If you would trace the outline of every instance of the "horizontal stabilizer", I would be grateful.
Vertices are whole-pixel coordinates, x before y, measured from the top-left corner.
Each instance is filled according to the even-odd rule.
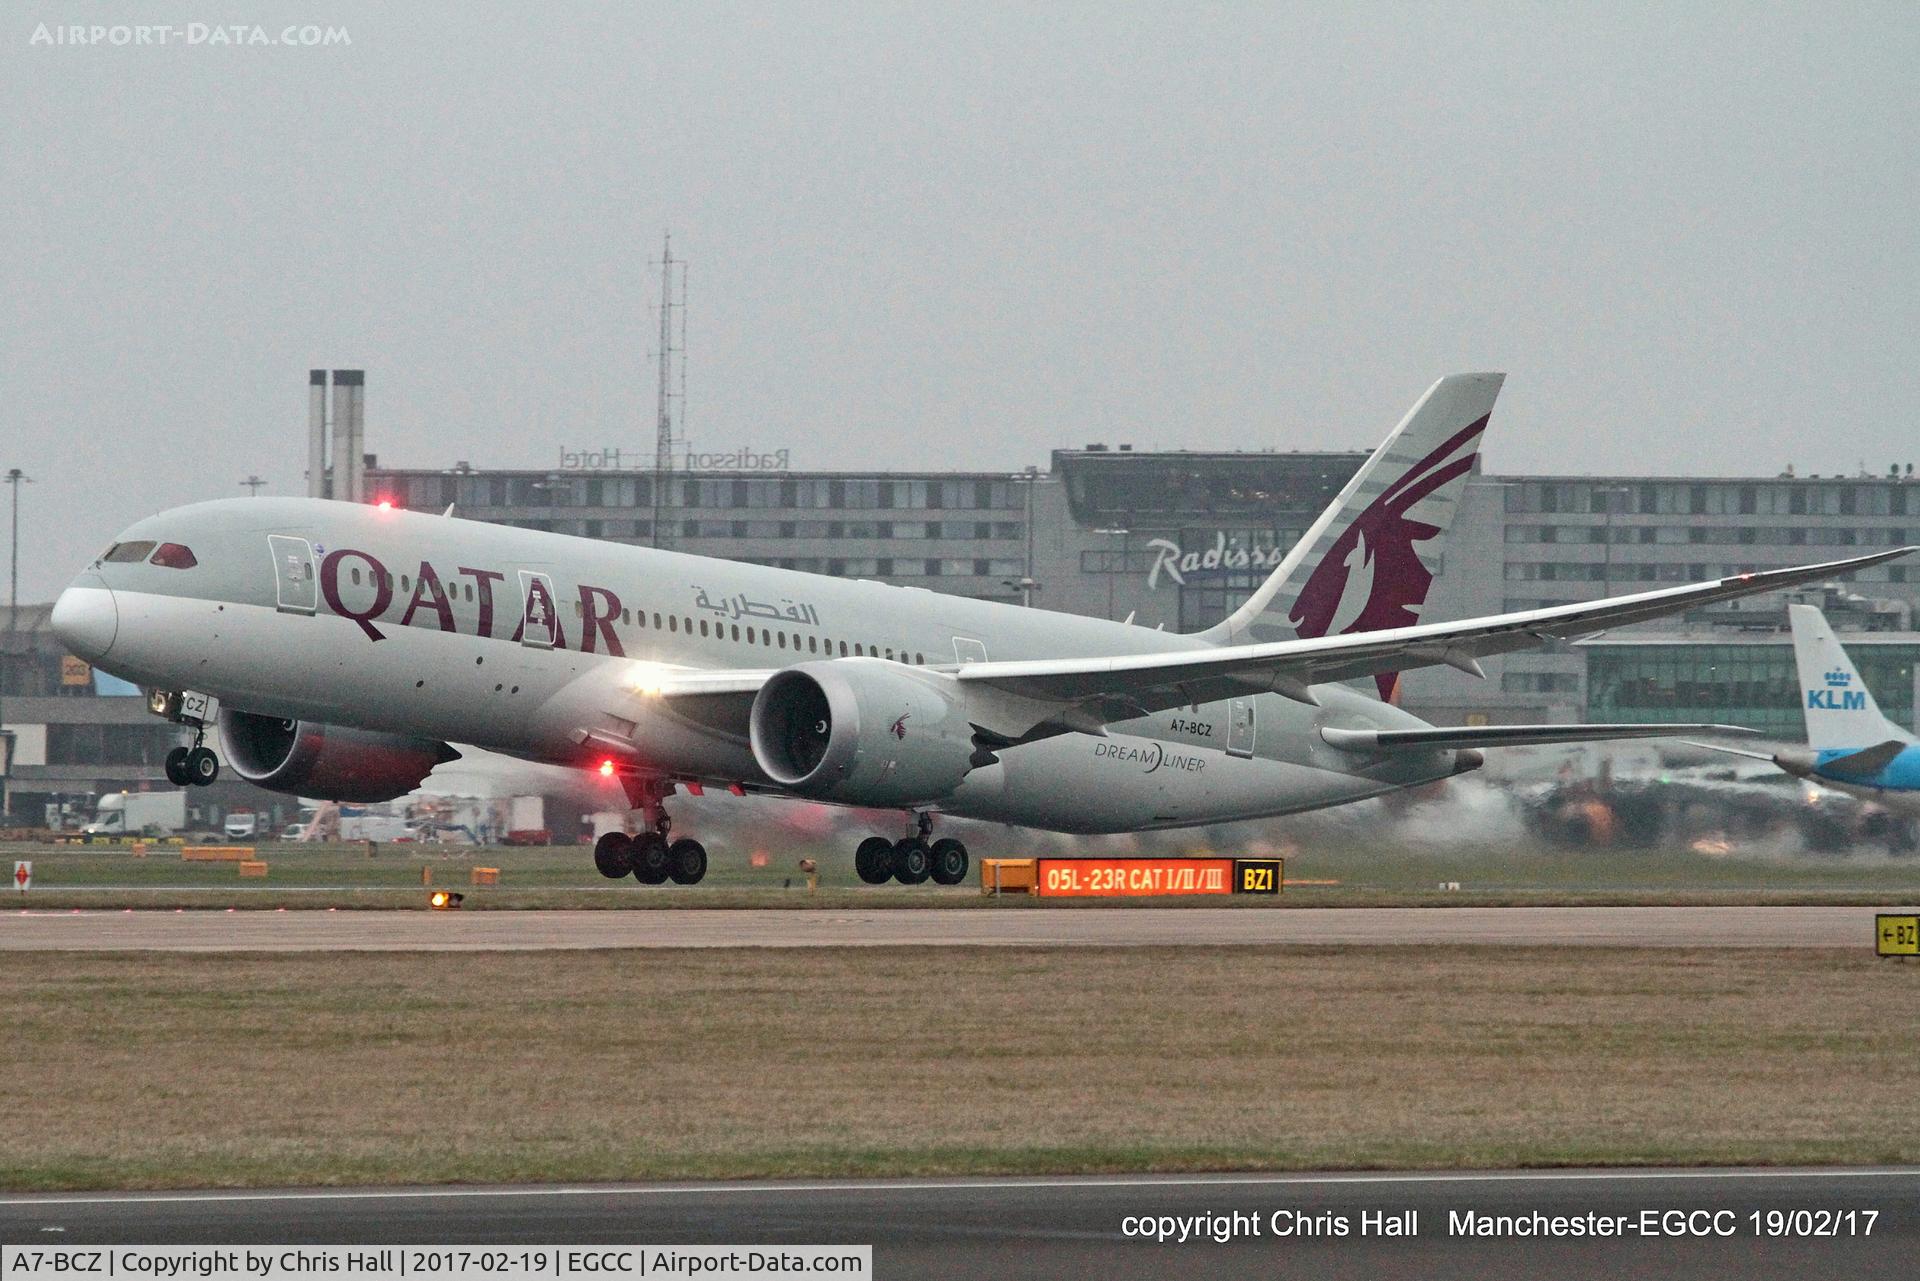
[[[1879,773],[1910,745],[1902,740],[1888,740],[1853,753],[1829,759],[1820,765],[1820,772],[1855,777],[1866,777]]]
[[[1755,731],[1733,726],[1710,724],[1558,724],[1461,727],[1435,727],[1405,730],[1355,730],[1326,727],[1319,732],[1328,745],[1342,750],[1363,752],[1530,745],[1699,734],[1754,735]]]

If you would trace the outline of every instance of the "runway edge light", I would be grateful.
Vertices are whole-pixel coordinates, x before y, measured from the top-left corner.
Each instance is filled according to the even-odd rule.
[[[451,910],[458,909],[463,901],[464,895],[458,892],[443,890],[436,890],[429,896],[429,905],[432,910]]]

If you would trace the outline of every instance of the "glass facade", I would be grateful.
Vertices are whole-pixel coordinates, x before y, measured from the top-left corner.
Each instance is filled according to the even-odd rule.
[[[1791,644],[1703,644],[1583,645],[1587,660],[1587,720],[1653,723],[1708,721],[1746,726],[1778,739],[1803,740],[1805,736],[1798,682]],[[1914,723],[1914,672],[1920,653],[1918,644],[1865,644],[1849,634],[1841,638],[1884,714],[1900,725]]]

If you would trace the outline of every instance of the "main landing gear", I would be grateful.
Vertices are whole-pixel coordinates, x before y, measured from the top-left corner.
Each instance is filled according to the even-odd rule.
[[[217,780],[221,768],[214,752],[204,745],[204,728],[196,729],[192,747],[176,746],[164,757],[164,772],[169,782],[177,786],[206,786]]]
[[[874,835],[860,842],[855,851],[855,870],[860,879],[869,884],[883,884],[891,878],[907,885],[920,884],[930,879],[940,885],[957,885],[966,878],[969,866],[968,851],[962,842],[951,837],[928,842],[933,820],[928,813],[918,813],[916,834],[896,841]]]
[[[639,780],[630,793],[649,830],[630,836],[622,832],[608,832],[595,842],[594,859],[598,872],[612,880],[631,875],[643,884],[656,885],[671,881],[677,885],[694,885],[703,879],[707,869],[707,856],[703,845],[689,838],[669,841],[671,822],[662,805],[673,785],[657,780]]]

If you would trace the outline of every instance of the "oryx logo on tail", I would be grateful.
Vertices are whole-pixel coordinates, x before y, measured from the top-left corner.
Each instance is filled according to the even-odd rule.
[[[1348,523],[1301,589],[1288,616],[1302,638],[1389,629],[1416,624],[1434,575],[1417,546],[1440,536],[1443,526],[1414,517],[1413,509],[1444,486],[1472,471],[1478,440],[1490,418],[1483,416],[1422,458]],[[1382,697],[1389,697],[1396,676],[1390,672],[1375,677]]]
[[[1450,376],[1435,383],[1359,469],[1252,596],[1221,623],[1200,635],[1211,643],[1237,645],[1311,639],[1417,625],[1432,582],[1440,568],[1440,550],[1475,463],[1504,376],[1486,373]],[[1390,672],[1375,676],[1381,696],[1390,699],[1397,676]]]

